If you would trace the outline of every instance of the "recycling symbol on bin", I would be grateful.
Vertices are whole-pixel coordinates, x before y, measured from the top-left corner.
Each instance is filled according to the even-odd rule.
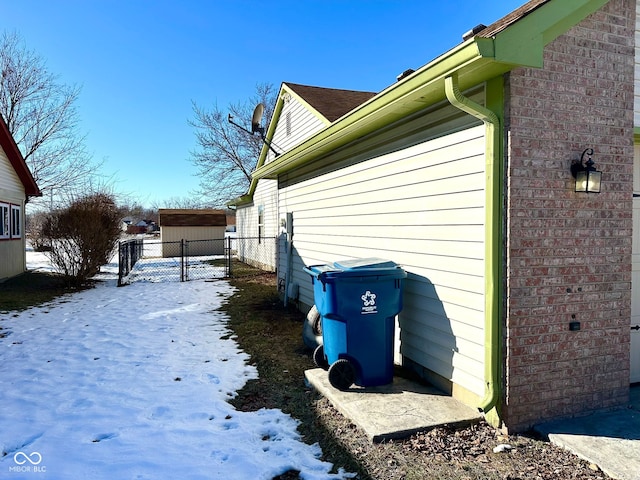
[[[375,302],[377,295],[368,290],[361,296],[363,304],[361,311],[362,314],[373,314],[377,313],[377,307]]]

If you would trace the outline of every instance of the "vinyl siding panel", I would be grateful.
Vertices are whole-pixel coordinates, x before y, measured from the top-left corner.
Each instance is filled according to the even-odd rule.
[[[282,153],[289,150],[319,131],[327,125],[316,113],[309,110],[309,107],[301,102],[296,98],[290,95],[285,95],[283,107],[271,141],[272,145],[277,152]],[[269,151],[267,162],[273,160],[274,156],[273,152]],[[291,126],[287,130],[287,122]]]
[[[484,201],[484,126],[470,126],[442,135],[443,125],[439,124],[429,131],[411,134],[408,148],[393,142],[376,147],[374,155],[337,169],[328,168],[316,178],[308,173],[297,179],[292,176],[281,183],[280,200],[281,218],[288,212],[293,212],[294,236],[293,280],[300,285],[300,301],[309,305],[314,304],[311,280],[301,269],[306,265],[330,263],[343,258],[375,256],[390,259],[403,266],[408,273],[404,296],[404,310],[399,316],[400,333],[399,352],[407,358],[479,395],[484,394]],[[440,136],[416,143],[419,134],[428,139],[435,130]],[[412,131],[412,125],[404,125],[404,131]]]
[[[237,231],[237,257],[242,261],[269,271],[275,271],[276,267],[277,251],[276,238],[279,233],[279,227],[277,197],[277,181],[261,179],[256,186],[253,204],[238,209],[236,213]],[[259,242],[259,212],[261,208],[263,212],[263,229],[262,236]]]
[[[237,208],[236,213],[236,227],[237,237],[246,237],[251,236],[252,229],[254,228],[254,223],[252,219],[254,218],[254,213],[253,204]],[[254,221],[257,222],[257,219]],[[256,213],[257,216],[257,210]]]
[[[25,189],[3,150],[0,147],[0,202],[20,206],[23,229],[21,238],[15,239],[0,240],[0,280],[23,273],[26,269],[24,227],[24,211]]]
[[[236,215],[238,238],[257,239],[259,234],[258,229],[259,208],[263,208],[264,216],[264,233],[265,241],[257,246],[249,241],[238,243],[238,255],[241,260],[268,270],[274,271],[276,267],[276,259],[285,254],[286,244],[275,239],[280,236],[280,217],[278,213],[278,201],[277,180],[260,179],[257,184],[252,204],[238,208]],[[273,148],[280,153],[289,150],[308,138],[326,126],[325,122],[306,105],[293,96],[287,93],[284,97],[283,104],[271,142]],[[275,158],[273,152],[268,150],[267,163]]]
[[[18,201],[24,201],[25,195],[24,187],[8,159],[4,151],[0,148],[0,198],[3,198],[7,200]]]
[[[225,226],[186,226],[182,227],[178,226],[168,226],[166,227],[161,227],[162,241],[179,241],[183,239],[188,240],[201,240],[224,239]]]
[[[0,280],[20,274],[26,271],[25,254],[25,247],[24,238],[20,239],[6,240],[0,240]]]
[[[277,182],[274,180],[269,180],[261,179],[258,183],[253,198],[253,204],[238,208],[236,215],[237,229],[238,237],[258,237],[258,218],[260,205],[264,208],[265,236],[277,236],[279,228],[277,205]]]
[[[180,246],[174,242],[180,242],[184,239],[194,243],[189,244],[188,255],[192,256],[207,255],[224,255],[224,240],[225,226],[161,226],[162,252],[162,257],[171,257],[178,256],[180,251]]]

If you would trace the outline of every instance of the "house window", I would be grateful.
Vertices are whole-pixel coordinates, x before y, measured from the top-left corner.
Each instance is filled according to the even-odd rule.
[[[0,239],[6,239],[10,238],[10,206],[4,203],[0,203]]]
[[[11,238],[21,238],[22,234],[22,230],[21,213],[20,206],[16,205],[11,205]]]
[[[262,243],[262,240],[264,236],[264,207],[265,206],[261,205],[258,208],[258,243]]]

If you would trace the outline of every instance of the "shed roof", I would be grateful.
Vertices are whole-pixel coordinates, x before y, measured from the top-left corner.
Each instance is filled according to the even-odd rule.
[[[283,83],[297,94],[322,115],[330,122],[333,122],[361,104],[365,102],[376,95],[376,92],[356,91],[303,85],[287,82]]]
[[[0,114],[0,145],[5,153],[10,163],[14,169],[24,187],[27,196],[43,196],[19,149],[4,120]]]
[[[221,210],[207,209],[159,209],[159,220],[160,226],[179,226],[183,227],[194,226],[219,226],[226,227],[227,224],[225,212]]]

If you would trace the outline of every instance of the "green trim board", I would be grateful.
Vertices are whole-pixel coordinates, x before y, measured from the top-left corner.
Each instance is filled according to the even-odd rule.
[[[285,83],[283,83],[283,88],[287,93],[293,97],[300,103],[305,106],[308,111],[312,113],[320,120],[326,125],[328,126],[331,122],[314,107],[309,103],[305,99],[299,95]]]
[[[542,68],[542,53],[545,46],[606,4],[610,0],[552,0],[540,4],[528,11],[524,11],[521,16],[513,15],[511,21],[497,22],[478,35],[482,37],[487,36],[494,39],[494,56],[496,61],[522,66]],[[512,13],[517,15],[519,9]],[[526,10],[527,5],[520,8]]]
[[[269,152],[268,144],[272,142],[283,109],[288,97],[296,99],[308,111],[322,122],[327,127],[331,122],[293,89],[283,82],[278,95],[275,109],[269,124],[269,127],[265,135],[266,141],[262,149],[255,168],[257,169],[264,165]],[[231,201],[227,204],[228,206],[243,207],[251,204],[253,200],[253,196],[257,187],[257,183],[258,179],[254,177],[251,181],[249,188],[246,194]]]

